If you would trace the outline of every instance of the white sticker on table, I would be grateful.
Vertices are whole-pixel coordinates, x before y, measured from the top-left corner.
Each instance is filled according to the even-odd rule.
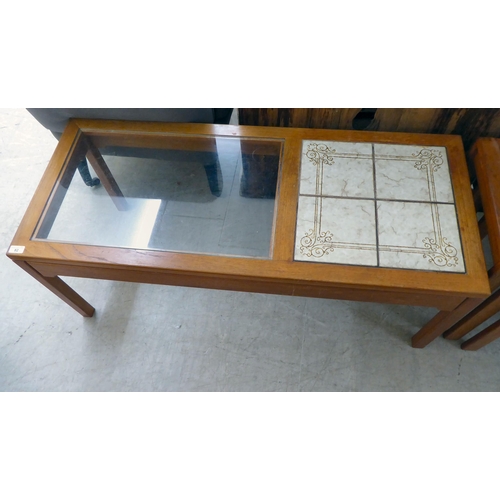
[[[18,246],[12,245],[9,249],[9,253],[20,254],[24,253],[25,249],[25,246]]]

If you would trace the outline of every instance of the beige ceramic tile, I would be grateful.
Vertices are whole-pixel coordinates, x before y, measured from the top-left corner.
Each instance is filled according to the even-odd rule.
[[[297,229],[296,236],[295,260],[315,262],[377,266],[375,221],[375,207],[373,201],[367,200],[338,199],[301,196],[299,200]]]
[[[415,169],[409,162],[391,161],[377,160],[376,161],[376,183],[377,199],[384,199],[429,201],[429,187],[426,172]]]
[[[337,158],[334,165],[324,167],[323,178],[323,185],[322,194],[325,196],[350,197],[374,198],[373,159]]]
[[[442,204],[378,201],[377,206],[379,249],[380,266],[399,268],[454,272],[464,272],[465,270],[455,210],[454,205]]]
[[[378,199],[408,200],[453,203],[454,200],[445,147],[430,147],[375,144],[376,188]]]
[[[451,272],[465,272],[446,151],[446,148],[383,144],[303,141],[300,192],[296,238],[295,260],[336,263]],[[374,163],[376,181],[374,190]],[[374,208],[377,199],[377,214]]]
[[[305,194],[329,196],[374,198],[374,191],[372,145],[367,143],[351,143],[327,141],[322,142],[304,141],[303,146],[301,172],[300,193]]]

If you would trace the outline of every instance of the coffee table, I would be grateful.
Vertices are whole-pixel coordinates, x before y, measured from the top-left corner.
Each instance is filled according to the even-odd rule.
[[[14,262],[84,316],[92,316],[95,309],[59,277],[68,276],[123,281],[435,307],[450,311],[467,298],[486,298],[490,291],[462,143],[459,136],[218,125],[124,122],[74,119],[70,121],[57,147],[7,253]],[[103,186],[87,188],[76,171],[85,157]]]

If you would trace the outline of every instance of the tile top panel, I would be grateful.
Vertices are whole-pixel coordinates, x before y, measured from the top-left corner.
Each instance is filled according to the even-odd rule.
[[[357,265],[443,272],[465,273],[465,267],[446,151],[444,147],[317,141],[305,141],[302,147],[301,171],[295,245],[295,260],[300,261]]]

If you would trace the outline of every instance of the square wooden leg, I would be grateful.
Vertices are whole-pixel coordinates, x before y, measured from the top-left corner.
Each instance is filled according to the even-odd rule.
[[[423,348],[431,342],[441,335],[481,303],[483,299],[467,299],[452,311],[441,311],[438,313],[412,337],[412,347],[417,348]]]
[[[85,317],[92,317],[95,311],[95,309],[70,287],[58,277],[44,277],[26,262],[22,261],[16,261],[17,264],[29,274],[78,312]]]
[[[500,319],[481,332],[477,334],[470,339],[461,344],[461,349],[474,351],[479,349],[483,347],[497,339],[500,338]]]

